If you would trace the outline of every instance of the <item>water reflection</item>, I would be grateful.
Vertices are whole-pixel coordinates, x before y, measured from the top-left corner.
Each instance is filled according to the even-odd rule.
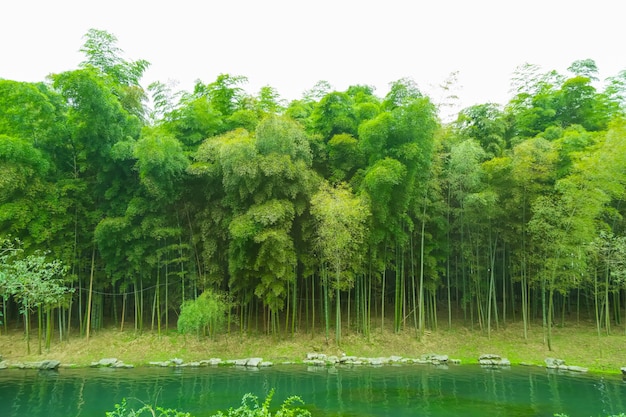
[[[208,416],[219,410],[238,406],[244,394],[250,392],[263,400],[272,389],[276,390],[273,403],[276,407],[290,395],[299,395],[315,415],[360,416],[446,416],[453,415],[476,416],[551,416],[558,412],[576,416],[593,416],[615,414],[625,411],[626,384],[616,376],[563,375],[540,368],[513,367],[508,369],[484,369],[477,366],[453,366],[448,369],[417,365],[373,367],[308,368],[304,366],[290,365],[264,369],[220,368],[137,369],[129,370],[103,369],[63,370],[56,372],[43,372],[20,370],[0,370],[0,417],[74,417],[103,416],[125,397],[132,406],[140,407],[144,403],[187,411],[198,417]]]

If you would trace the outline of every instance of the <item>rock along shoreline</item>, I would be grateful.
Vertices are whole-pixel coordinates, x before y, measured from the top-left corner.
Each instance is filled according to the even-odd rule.
[[[435,366],[441,368],[446,368],[451,365],[461,365],[461,360],[447,357],[448,355],[431,353],[415,357],[390,356],[384,357],[366,357],[343,355],[339,356],[313,352],[307,354],[305,358],[300,361],[285,361],[278,364],[283,365],[306,365],[311,370],[341,366],[361,366],[410,365],[414,364]],[[228,366],[256,369],[274,366],[275,364],[260,357],[249,357],[251,358],[231,359],[225,360],[218,358],[187,362],[180,358],[174,358],[163,361],[151,361],[139,367],[180,368],[190,368]],[[96,368],[129,369],[135,368],[134,364],[128,364],[116,358],[103,358],[88,365],[79,365],[61,362],[53,359],[31,362],[12,362],[4,359],[0,355],[0,369],[17,369],[56,370],[60,368]],[[545,369],[553,371],[576,373],[588,373],[588,368],[572,365],[566,365],[565,360],[553,358],[545,358]],[[483,368],[508,368],[512,366],[509,360],[496,354],[484,354],[479,356],[476,363]],[[543,365],[530,364],[521,362],[519,366],[533,366],[544,367]],[[626,380],[626,367],[621,367],[620,372]]]

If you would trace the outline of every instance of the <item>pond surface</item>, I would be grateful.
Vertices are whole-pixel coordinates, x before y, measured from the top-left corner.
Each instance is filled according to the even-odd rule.
[[[253,393],[262,401],[274,387],[275,393],[272,403],[276,408],[290,395],[299,395],[314,416],[523,416],[551,416],[558,412],[572,416],[605,416],[626,411],[626,383],[618,376],[579,375],[558,373],[535,367],[514,367],[499,370],[487,369],[472,365],[452,366],[446,369],[427,365],[337,368],[308,368],[303,365],[286,365],[252,370],[232,367],[186,368],[88,369],[62,369],[57,372],[26,370],[0,370],[0,417],[102,417],[125,397],[130,407],[139,408],[144,403],[190,412],[196,417],[209,416],[217,411],[239,406],[244,393]]]

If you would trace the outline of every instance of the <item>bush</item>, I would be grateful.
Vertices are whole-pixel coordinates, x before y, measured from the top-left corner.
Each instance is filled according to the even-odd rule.
[[[186,301],[181,307],[181,312],[178,321],[178,330],[182,333],[195,333],[199,336],[206,335],[213,337],[218,330],[223,326],[226,320],[226,316],[229,306],[226,297],[210,290],[206,290],[195,300]]]

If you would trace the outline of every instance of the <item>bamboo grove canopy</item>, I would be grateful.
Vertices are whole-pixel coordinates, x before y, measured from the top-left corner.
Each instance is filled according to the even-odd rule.
[[[140,82],[149,62],[125,60],[113,34],[90,29],[83,49],[85,61],[77,68],[34,83],[0,80],[0,236],[4,253],[0,271],[4,326],[34,312],[13,289],[28,276],[16,271],[31,256],[42,256],[39,269],[54,272],[54,283],[66,289],[60,297],[41,303],[39,327],[65,335],[74,328],[83,335],[108,323],[140,329],[172,326],[185,302],[208,299],[224,304],[214,308],[227,318],[211,321],[210,336],[222,331],[309,332],[322,331],[340,341],[344,329],[368,335],[374,326],[415,330],[416,337],[444,321],[461,320],[485,332],[508,320],[543,321],[548,337],[555,311],[595,319],[599,333],[623,322],[626,290],[625,194],[626,176],[626,70],[600,84],[594,60],[574,61],[567,74],[543,73],[532,64],[518,68],[512,81],[513,95],[505,106],[487,103],[463,109],[452,123],[441,122],[437,106],[409,79],[395,80],[383,98],[367,85],[354,85],[340,92],[321,81],[299,99],[286,103],[270,85],[253,94],[245,92],[246,77],[223,74],[207,84],[199,80],[192,91],[175,91],[168,84],[157,82],[144,89]]]

